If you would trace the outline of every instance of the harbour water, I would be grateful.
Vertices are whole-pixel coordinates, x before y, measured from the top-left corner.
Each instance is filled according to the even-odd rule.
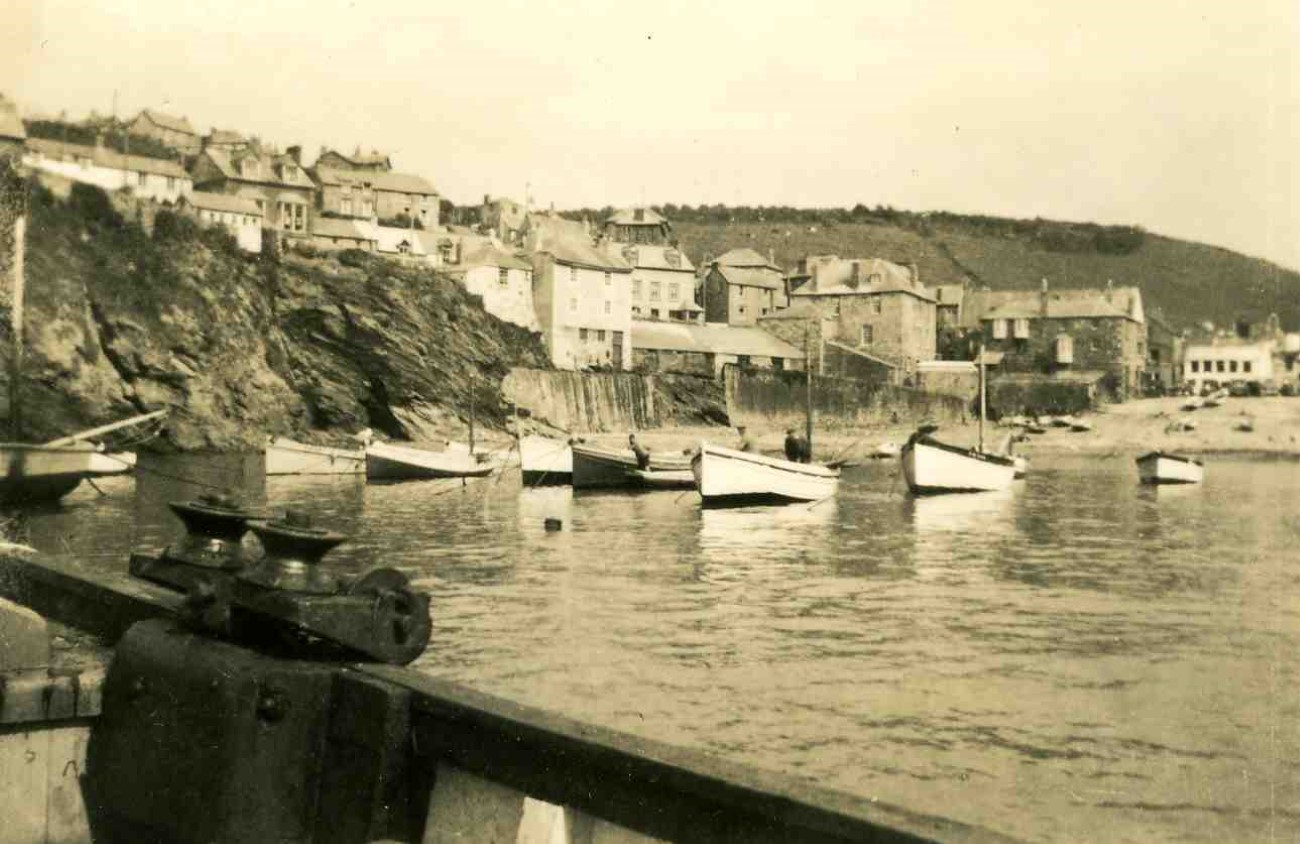
[[[894,461],[847,470],[838,498],[814,506],[702,512],[693,493],[575,493],[569,488],[521,490],[517,473],[468,484],[432,482],[371,486],[356,478],[262,478],[259,456],[154,460],[138,478],[100,481],[106,496],[84,486],[58,510],[29,516],[20,528],[37,548],[124,570],[132,546],[161,547],[180,533],[164,504],[205,491],[181,478],[237,488],[255,506],[299,509],[353,538],[329,559],[356,570],[378,564],[402,567],[433,594],[434,640],[417,667],[504,697],[1033,840],[1292,840],[1300,833],[1300,463],[1211,457],[1203,486],[1141,489],[1131,459],[1044,455],[1012,493],[911,499]],[[564,520],[560,531],[545,530],[548,516]]]

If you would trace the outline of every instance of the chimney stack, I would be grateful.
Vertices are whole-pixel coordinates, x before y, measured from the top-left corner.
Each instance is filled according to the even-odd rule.
[[[292,158],[296,164],[301,165],[302,161],[302,149],[301,145],[293,145],[288,147],[286,151],[290,158]]]
[[[920,287],[921,285],[919,273],[919,266],[914,262],[908,265],[911,272],[912,282],[915,287]]]
[[[1046,318],[1048,314],[1048,293],[1049,287],[1048,280],[1045,276],[1041,281],[1040,306],[1040,313],[1041,317]]]
[[[776,265],[774,253],[774,248],[769,247],[768,259],[771,266],[775,267]]]

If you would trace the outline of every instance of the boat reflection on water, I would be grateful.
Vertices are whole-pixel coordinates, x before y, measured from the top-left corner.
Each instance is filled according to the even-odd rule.
[[[834,534],[833,527],[838,517],[838,500],[831,499],[810,505],[724,509],[703,508],[699,510],[701,521],[699,539],[701,556],[706,563],[726,562],[732,564],[743,561],[748,565],[812,554],[819,555],[830,547]]]
[[[1003,489],[994,491],[957,495],[935,496],[910,496],[904,505],[910,509],[913,525],[918,536],[927,534],[1004,532],[1010,528],[1014,511],[1015,489]]]

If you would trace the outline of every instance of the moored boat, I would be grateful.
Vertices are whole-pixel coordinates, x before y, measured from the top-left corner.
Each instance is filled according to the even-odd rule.
[[[870,452],[869,456],[875,459],[885,459],[898,457],[901,452],[901,446],[897,443],[890,441],[877,444]]]
[[[840,475],[838,470],[811,463],[799,463],[750,452],[744,452],[704,443],[692,462],[692,469],[705,507],[712,507],[820,501],[836,494]]]
[[[964,448],[935,440],[926,433],[918,430],[903,447],[902,458],[904,476],[910,490],[916,494],[993,491],[1009,487],[1016,477],[1016,466],[1014,457],[985,452],[971,448]]]
[[[136,469],[137,457],[136,452],[118,452],[108,453],[96,451],[90,457],[88,474],[93,477],[97,477],[131,473]]]
[[[55,502],[75,489],[83,479],[91,475],[91,457],[96,453],[90,444],[78,443],[57,446],[16,443],[0,443],[0,504],[38,504]]]
[[[635,457],[630,449],[614,449],[584,444],[574,444],[572,448],[572,483],[575,488],[593,488],[630,486],[637,482],[631,472],[640,468]],[[673,471],[690,470],[690,456],[676,454],[668,456],[652,452],[647,469],[659,471]]]
[[[1136,458],[1140,482],[1146,484],[1184,484],[1199,483],[1203,480],[1204,470],[1202,461],[1186,456],[1157,451],[1153,451]]]
[[[519,451],[521,470],[524,484],[530,486],[571,484],[573,476],[573,454],[569,445],[563,441],[534,435],[519,438]]]
[[[1069,426],[1069,430],[1073,432],[1089,432],[1093,430],[1093,424],[1085,420],[1073,419]]]
[[[401,480],[482,477],[489,475],[494,469],[492,464],[479,462],[473,454],[457,451],[444,451],[438,452],[377,442],[371,442],[365,448],[365,467],[367,478],[373,480]]]
[[[696,485],[695,475],[691,469],[632,469],[628,471],[636,484],[644,487],[660,489],[694,489]]]
[[[301,443],[282,437],[276,437],[265,447],[265,474],[269,476],[306,474],[311,475],[360,474],[365,472],[366,461],[364,449],[345,449]]]

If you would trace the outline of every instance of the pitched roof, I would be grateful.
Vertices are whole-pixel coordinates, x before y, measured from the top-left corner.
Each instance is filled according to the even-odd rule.
[[[391,166],[391,161],[388,155],[377,151],[366,153],[357,152],[352,154],[346,154],[337,150],[329,149],[322,153],[321,157],[331,153],[355,166],[363,166],[378,165]]]
[[[138,117],[145,117],[156,125],[166,129],[193,135],[197,134],[185,116],[177,117],[145,108]]]
[[[651,208],[629,208],[616,211],[604,221],[618,225],[644,225],[648,226],[661,225],[667,223],[667,219]]]
[[[15,104],[8,100],[0,93],[0,137],[19,139],[26,138],[25,127]]]
[[[404,250],[400,248],[403,243],[407,244],[406,253],[416,255],[424,255],[426,251],[423,240],[416,235],[417,229],[391,226],[372,226],[371,231],[375,234],[378,251],[389,253],[400,253]]]
[[[935,294],[937,304],[944,306],[960,306],[963,301],[965,293],[965,289],[964,285],[956,284],[947,284],[943,285],[936,285],[931,288]]]
[[[627,264],[636,268],[647,269],[676,270],[693,273],[695,268],[688,257],[680,250],[674,247],[665,245],[631,244],[612,244],[607,244],[607,250],[616,250]]]
[[[252,199],[227,194],[198,191],[194,191],[183,197],[181,201],[200,209],[224,212],[263,216],[263,212]]]
[[[928,301],[934,301],[933,293],[915,282],[912,272],[909,268],[881,259],[838,259],[817,264],[812,279],[791,293],[792,297],[815,296],[865,296],[889,293],[906,293]]]
[[[713,262],[722,265],[734,267],[765,267],[780,271],[768,258],[762,255],[752,248],[744,247],[730,250],[717,257]]]
[[[713,353],[804,359],[803,350],[758,327],[715,324],[680,323],[633,320],[631,330],[632,348],[673,351]]]
[[[316,236],[352,239],[367,241],[377,241],[377,236],[373,228],[368,222],[352,219],[317,217],[312,221],[312,234]]]
[[[316,186],[307,172],[287,155],[270,154],[251,148],[234,151],[218,148],[208,148],[202,152],[217,168],[224,178],[228,180],[287,186],[314,190]],[[258,171],[257,175],[243,176],[240,167],[240,163],[250,158],[257,159]],[[292,165],[291,175],[287,179],[276,173],[276,165]]]
[[[596,245],[591,235],[583,223],[545,215],[532,215],[529,219],[530,234],[529,245],[533,252],[550,254],[558,263],[619,272],[630,272],[631,268],[619,254],[611,254]]]
[[[238,145],[248,142],[241,133],[233,130],[223,130],[213,129],[206,138],[208,145]]]
[[[480,267],[484,266],[491,267],[526,270],[531,272],[532,266],[528,260],[490,240],[486,240],[478,243],[465,243],[459,264],[462,268]]]
[[[314,167],[314,171],[317,179],[322,185],[361,185],[384,191],[436,195],[436,190],[430,182],[419,175],[382,171],[351,171],[325,167]]]
[[[56,156],[75,156],[89,158],[96,166],[133,172],[142,172],[189,180],[189,174],[176,161],[140,156],[128,156],[103,147],[79,144],[74,144],[40,138],[29,138],[26,142],[27,149],[43,155]]]
[[[753,267],[720,265],[714,268],[724,277],[728,284],[750,286],[771,289],[783,289],[784,283],[781,274],[768,267]]]
[[[1108,289],[1056,289],[1048,291],[1045,314],[1043,307],[1043,294],[1039,291],[1016,291],[989,304],[980,316],[979,320],[1027,318],[1122,318],[1143,322],[1140,291],[1137,287],[1119,287]]]

